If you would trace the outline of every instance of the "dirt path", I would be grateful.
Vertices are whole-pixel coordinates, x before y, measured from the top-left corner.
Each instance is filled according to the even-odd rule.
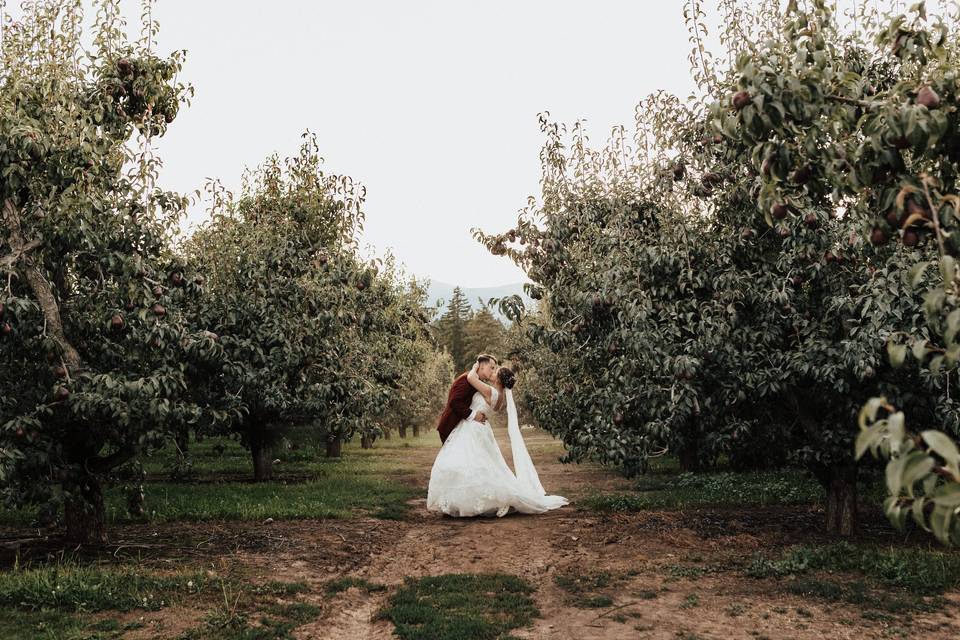
[[[915,637],[934,639],[960,638],[960,621],[953,613],[915,617],[910,627],[901,627],[893,617],[864,620],[862,609],[852,605],[829,603],[789,595],[775,581],[748,578],[738,571],[710,571],[710,567],[738,561],[757,550],[788,542],[797,529],[812,528],[820,515],[785,509],[752,512],[752,518],[720,513],[649,512],[635,515],[605,517],[576,509],[577,500],[593,490],[626,488],[626,480],[592,466],[558,464],[559,446],[542,432],[529,432],[525,435],[547,491],[566,495],[574,501],[570,507],[539,516],[510,515],[504,518],[449,519],[427,513],[424,498],[415,501],[412,517],[401,523],[358,523],[359,529],[377,527],[377,538],[362,555],[346,554],[352,561],[320,570],[302,555],[287,568],[298,577],[314,583],[345,575],[393,586],[401,584],[405,578],[450,573],[502,572],[519,575],[537,587],[535,598],[542,615],[531,628],[513,631],[515,638],[586,639],[627,638],[672,639],[789,638],[793,639]],[[387,596],[351,588],[324,605],[324,617],[297,630],[300,639],[330,639],[391,638],[391,624],[374,618]],[[612,596],[612,604],[598,608],[577,607],[577,595],[557,585],[557,576],[600,577],[613,584],[597,591]],[[418,480],[426,484],[435,449],[413,448],[408,453],[417,464]],[[332,526],[321,537],[320,544],[348,544],[346,536],[331,537]],[[497,430],[504,453],[510,453],[503,430]],[[784,521],[789,524],[781,529],[761,524]],[[281,569],[283,558],[274,558],[273,570]],[[960,595],[947,596],[952,605],[960,604]]]

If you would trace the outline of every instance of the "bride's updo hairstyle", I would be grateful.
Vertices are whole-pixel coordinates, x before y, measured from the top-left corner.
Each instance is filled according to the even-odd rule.
[[[514,386],[516,381],[516,377],[512,370],[505,367],[500,367],[497,373],[499,381],[501,382],[505,389],[512,389]]]

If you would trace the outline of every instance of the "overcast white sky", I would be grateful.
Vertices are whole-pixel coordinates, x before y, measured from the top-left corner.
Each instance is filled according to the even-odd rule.
[[[183,110],[158,148],[164,161],[162,185],[185,193],[201,187],[207,177],[217,177],[234,190],[245,167],[254,166],[270,153],[295,154],[305,128],[317,133],[328,171],[348,174],[367,185],[366,229],[362,240],[378,253],[390,248],[413,274],[466,286],[491,286],[524,280],[523,273],[506,259],[492,256],[469,235],[472,226],[497,233],[512,225],[529,195],[539,195],[539,152],[542,140],[536,114],[545,110],[562,123],[586,119],[593,142],[603,142],[614,124],[632,125],[635,104],[660,88],[686,97],[693,89],[688,68],[689,43],[682,16],[683,0],[271,0],[158,0],[154,12],[162,27],[156,51],[188,50],[183,79],[196,86],[193,106]],[[138,30],[140,1],[122,0],[132,31]],[[206,217],[201,206],[190,215],[195,222]],[[880,6],[903,5],[902,0],[888,0]],[[856,0],[840,0],[844,9]]]
[[[489,255],[470,235],[471,226],[499,232],[510,226],[528,196],[538,194],[540,136],[536,113],[546,109],[558,120],[587,119],[594,140],[603,141],[614,123],[631,124],[635,103],[659,87],[686,95],[692,87],[687,70],[687,36],[682,22],[682,1],[594,0],[587,2],[540,0],[467,2],[451,0],[250,1],[160,0],[154,9],[161,28],[157,51],[163,53],[182,48],[189,51],[183,77],[197,88],[193,105],[182,112],[158,147],[165,164],[162,179],[164,187],[192,192],[208,177],[220,177],[228,187],[237,187],[243,167],[255,165],[272,152],[295,153],[305,128],[317,133],[328,170],[352,175],[368,188],[364,241],[380,252],[390,247],[411,273],[466,286],[488,286],[520,281],[524,275],[507,260]],[[138,22],[139,2],[125,1],[128,21]]]

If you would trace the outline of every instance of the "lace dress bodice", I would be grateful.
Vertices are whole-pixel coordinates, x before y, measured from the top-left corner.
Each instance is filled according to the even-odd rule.
[[[486,401],[482,393],[478,391],[474,394],[470,407],[471,411],[481,411],[489,415],[496,411],[495,407],[498,403],[499,397],[498,391],[495,387],[491,387],[491,399],[494,406],[491,407]]]

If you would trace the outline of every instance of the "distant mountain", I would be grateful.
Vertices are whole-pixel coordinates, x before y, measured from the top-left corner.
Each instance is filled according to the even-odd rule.
[[[501,298],[513,295],[520,295],[528,309],[532,306],[532,300],[523,292],[523,282],[498,286],[473,288],[467,287],[460,287],[464,295],[474,310],[480,307],[479,299],[485,304],[492,298]],[[441,312],[451,298],[456,285],[432,280],[428,292],[427,305],[432,306],[439,306]],[[495,308],[491,310],[502,319],[498,310]]]

